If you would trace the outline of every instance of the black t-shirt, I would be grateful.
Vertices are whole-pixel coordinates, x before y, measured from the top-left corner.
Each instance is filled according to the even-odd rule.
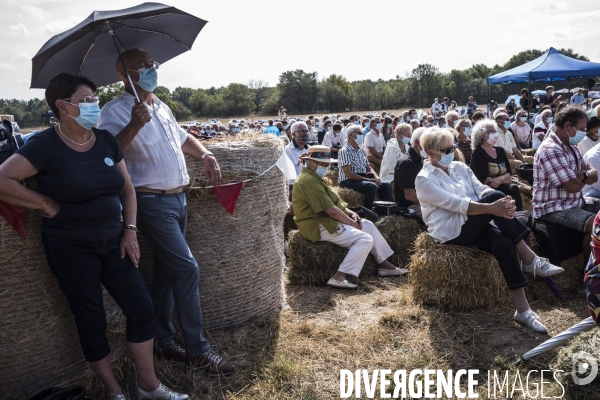
[[[547,95],[543,95],[545,96],[541,96],[539,102],[541,104],[551,104],[554,102],[555,98],[555,96],[551,96],[549,99]]]
[[[415,181],[418,174],[423,166],[420,156],[410,147],[407,155],[403,155],[397,162],[394,172],[394,194],[396,203],[401,207],[408,207],[414,205],[412,202],[408,201],[404,195],[404,189],[415,189]]]
[[[473,150],[471,157],[471,162],[470,167],[475,175],[482,184],[489,177],[494,178],[507,173],[512,174],[512,173],[509,161],[503,148],[499,147],[494,147],[496,150],[496,159],[492,158],[481,146],[479,146]]]
[[[114,238],[120,234],[122,226],[121,217],[122,207],[119,195],[125,186],[125,179],[117,165],[124,157],[119,146],[109,131],[94,129],[96,140],[92,148],[85,152],[77,152],[68,147],[52,127],[31,137],[26,144],[16,152],[24,157],[39,171],[34,177],[40,193],[47,195],[61,205],[59,213],[52,219],[42,218],[42,233],[64,238],[87,241],[106,240]]]

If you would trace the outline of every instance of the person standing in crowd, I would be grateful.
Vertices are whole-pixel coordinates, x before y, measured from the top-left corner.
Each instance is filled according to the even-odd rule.
[[[553,121],[552,112],[549,108],[540,113],[540,117],[541,119],[539,123],[534,126],[534,131],[532,137],[532,148],[538,149],[542,142],[546,136],[549,129]]]
[[[492,100],[491,98],[487,107],[489,117],[492,118],[494,113],[498,107],[498,105],[492,97]]]
[[[583,156],[594,146],[599,143],[599,138],[600,118],[596,117],[591,117],[586,125],[586,136],[577,146]]]
[[[556,89],[552,86],[547,86],[545,90],[546,90],[546,95],[540,98],[540,101],[539,99],[540,104],[546,104],[551,106],[551,108],[555,108],[557,107],[560,100],[561,98],[562,100],[562,95],[558,95],[556,98],[554,90]]]
[[[477,124],[473,132],[471,145],[473,150],[472,152],[470,168],[481,183],[491,188],[499,191],[513,198],[517,211],[522,211],[522,200],[520,194],[519,187],[513,183],[511,178],[512,172],[504,147],[496,146],[499,134],[496,130],[496,123],[490,119],[485,119]]]
[[[528,117],[526,111],[520,110],[515,113],[515,121],[511,123],[510,127],[512,131],[515,135],[521,149],[526,149],[531,148],[531,141],[532,137],[531,133],[531,129],[527,121]]]
[[[537,101],[533,99],[533,98],[529,92],[526,88],[522,88],[520,92],[521,97],[520,100],[520,105],[523,110],[528,111],[532,111],[536,109]]]
[[[191,254],[185,239],[187,212],[185,188],[189,181],[184,153],[202,161],[208,184],[218,185],[221,178],[220,167],[214,155],[197,140],[179,128],[169,107],[152,94],[157,85],[157,64],[146,51],[139,49],[127,49],[116,61],[116,71],[124,85],[124,93],[118,98],[106,104],[100,113],[98,127],[112,133],[125,155],[127,166],[137,197],[137,221],[154,254],[152,292],[155,314],[155,349],[157,357],[200,367],[209,375],[230,374],[236,367],[216,354],[202,333],[202,314],[199,291],[199,266]],[[172,320],[175,306],[185,341],[185,350],[174,341],[176,333]],[[127,69],[140,101],[135,98],[125,68]]]
[[[451,101],[450,108],[449,106],[449,111],[457,111],[458,113],[458,107],[456,101]]]
[[[469,100],[467,103],[467,115],[468,115],[470,119],[477,110],[478,105],[477,104],[474,100],[473,96],[469,96]]]
[[[384,201],[394,201],[389,183],[382,182],[376,173],[371,167],[364,151],[358,146],[357,139],[362,133],[359,126],[350,126],[347,130],[347,139],[346,144],[338,153],[339,179],[340,187],[354,190],[364,194],[365,198],[364,206],[369,209],[372,209],[376,194],[379,193],[380,199]]]
[[[441,115],[445,115],[449,110],[449,103],[448,105],[449,100],[448,97],[445,97],[444,96],[443,101],[440,105],[440,109]]]
[[[283,118],[287,117],[287,113],[285,108],[282,106],[281,105],[278,112],[279,118],[279,119],[283,119]]]
[[[471,141],[472,127],[471,122],[468,118],[464,117],[464,118],[456,121],[455,125],[455,129],[458,134],[457,139],[458,142],[457,147],[462,153],[465,159],[465,164],[470,165],[471,161],[471,156],[472,152]]]
[[[407,153],[409,146],[412,130],[412,128],[409,124],[403,123],[397,126],[394,132],[395,137],[390,140],[387,145],[383,156],[380,173],[381,180],[382,182],[391,183],[394,179],[394,169],[399,158]]]
[[[596,201],[588,205],[584,200],[582,190],[586,184],[593,185],[599,180],[597,171],[584,162],[582,156],[577,147],[569,144],[569,138],[575,136],[578,131],[583,131],[588,121],[587,114],[578,107],[573,106],[565,109],[556,115],[555,122],[555,131],[549,133],[536,152],[533,171],[534,180],[532,204],[535,218],[542,221],[561,225],[585,233],[582,245],[584,250],[585,260],[588,260],[590,253],[590,244],[593,220],[595,215],[599,210]]]
[[[513,133],[509,130],[510,126],[508,115],[504,111],[497,114],[495,119],[497,126],[497,131],[499,135],[497,146],[504,148],[505,152],[510,164],[512,171],[516,171],[516,168],[525,163],[533,163],[533,157],[529,156],[523,156],[520,149],[517,146]]]
[[[422,168],[425,161],[428,157],[420,145],[420,136],[428,129],[424,128],[419,128],[412,132],[410,141],[411,145],[408,149],[407,154],[399,158],[394,169],[394,195],[396,203],[399,207],[411,209],[419,218],[422,218],[420,204],[416,194],[415,185],[415,181],[418,174]]]
[[[582,92],[582,89],[578,89],[576,93],[571,97],[570,102],[571,105],[576,105],[580,106],[584,104],[584,96]]]
[[[287,156],[294,166],[296,171],[296,177],[301,173],[303,163],[302,156],[309,150],[308,141],[308,129],[305,123],[301,121],[298,121],[293,124],[291,128],[292,139],[289,144],[284,148]],[[295,179],[290,179],[289,184],[293,186]]]
[[[154,370],[152,354],[153,339],[155,334],[152,302],[138,269],[140,254],[137,238],[135,194],[120,147],[109,131],[94,128],[100,111],[99,100],[95,95],[96,86],[89,78],[63,73],[51,79],[45,93],[46,101],[60,123],[33,136],[0,166],[0,199],[19,206],[40,211],[42,219],[41,236],[49,267],[67,300],[74,318],[85,360],[103,384],[107,400],[125,399],[112,367],[109,344],[106,335],[106,318],[103,302],[102,285],[106,289],[122,310],[127,319],[126,328],[127,346],[133,357],[137,371],[138,395],[140,399],[168,398],[175,400],[186,400],[189,396],[173,392],[158,381]],[[27,188],[21,182],[29,176],[34,176],[39,192]]]
[[[505,109],[506,113],[510,116],[513,116],[515,113],[515,109],[517,106],[514,98],[511,98],[509,102],[506,106]]]
[[[448,130],[433,128],[422,134],[420,141],[429,158],[429,162],[424,164],[416,179],[416,192],[422,209],[423,219],[432,238],[444,244],[467,246],[475,245],[478,249],[492,254],[497,260],[509,290],[516,304],[515,321],[536,332],[546,334],[547,330],[540,320],[539,316],[531,310],[523,288],[527,285],[523,272],[534,273],[539,276],[551,276],[565,271],[549,263],[547,259],[536,256],[524,241],[531,231],[514,216],[516,211],[513,198],[480,183],[469,167],[459,162],[453,162],[454,138]],[[495,131],[490,124],[490,135]],[[476,130],[481,123],[474,126]]]
[[[370,130],[364,140],[365,150],[368,161],[374,165],[376,170],[379,171],[384,152],[386,145],[385,138],[381,132],[382,124],[377,116],[376,118],[372,119],[370,123]]]
[[[332,130],[332,131],[326,133],[322,143],[323,146],[327,146],[330,150],[332,158],[337,159],[339,151],[344,144],[346,139],[345,135],[340,124],[334,124]]]
[[[440,105],[437,97],[436,99],[435,97],[434,102],[431,107],[431,114],[435,117],[439,116],[441,113],[441,103]]]

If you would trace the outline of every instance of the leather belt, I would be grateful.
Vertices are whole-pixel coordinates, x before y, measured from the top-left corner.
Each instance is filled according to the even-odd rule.
[[[139,193],[143,193],[166,194],[177,194],[181,193],[185,190],[185,186],[182,186],[177,188],[169,190],[160,190],[143,187],[137,187],[136,186],[135,191]]]

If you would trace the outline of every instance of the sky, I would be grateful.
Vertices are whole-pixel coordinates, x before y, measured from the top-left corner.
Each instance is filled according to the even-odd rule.
[[[172,90],[178,86],[201,88],[225,86],[233,82],[246,84],[251,79],[264,81],[273,87],[283,71],[299,69],[318,72],[320,79],[336,73],[351,81],[363,79],[393,79],[398,75],[403,77],[419,64],[427,63],[435,65],[442,72],[467,68],[475,64],[503,64],[513,55],[528,49],[570,48],[596,62],[600,62],[600,0],[507,0],[499,1],[429,0],[422,2],[399,0],[234,0],[170,0],[168,4],[208,21],[191,50],[162,65],[159,70],[159,84]],[[51,37],[71,28],[83,20],[94,10],[115,10],[139,5],[141,0],[107,0],[99,1],[77,0],[0,0],[0,14],[3,20],[0,30],[0,98],[29,99],[45,95],[42,89],[29,89],[31,78],[31,59]]]

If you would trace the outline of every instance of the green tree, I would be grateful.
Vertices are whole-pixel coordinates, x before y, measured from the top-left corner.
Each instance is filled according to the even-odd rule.
[[[430,64],[420,64],[412,71],[412,75],[414,78],[414,84],[417,90],[421,95],[418,104],[414,105],[423,106],[428,106],[432,102],[434,98],[438,96],[441,91],[441,75],[438,68]]]
[[[279,82],[277,86],[280,91],[280,98],[281,102],[289,112],[307,113],[313,111],[316,107],[318,97],[317,76],[317,72],[308,73],[299,69],[292,71],[287,71],[281,74],[279,78]]]
[[[124,90],[124,86],[122,82],[115,83],[103,86],[97,89],[97,95],[99,98],[99,104],[101,108],[107,103],[117,98],[123,94]]]
[[[163,86],[157,86],[153,92],[161,101],[166,102],[171,99],[171,93],[169,89]]]
[[[250,80],[247,85],[249,89],[253,92],[253,101],[255,105],[255,112],[259,111],[263,102],[267,97],[269,89],[268,83],[262,80]]]
[[[209,100],[209,97],[204,90],[200,89],[196,89],[192,94],[189,99],[189,107],[191,111],[195,114],[200,115],[204,115],[206,111],[206,106]]]
[[[353,97],[353,89],[351,84],[342,76],[333,74],[321,83],[320,88],[320,95],[322,104],[325,110],[332,111],[343,111],[352,107]]]
[[[353,103],[357,109],[364,110],[370,110],[374,107],[375,103],[375,87],[373,83],[369,80],[364,80],[355,82],[353,87],[354,99]]]
[[[245,85],[237,83],[232,83],[222,90],[222,98],[225,104],[226,114],[224,115],[246,115],[250,113],[255,109],[254,96],[251,90]]]
[[[190,99],[193,94],[195,91],[194,89],[186,87],[178,87],[172,92],[171,96],[173,100],[179,101],[185,106],[190,109]]]

